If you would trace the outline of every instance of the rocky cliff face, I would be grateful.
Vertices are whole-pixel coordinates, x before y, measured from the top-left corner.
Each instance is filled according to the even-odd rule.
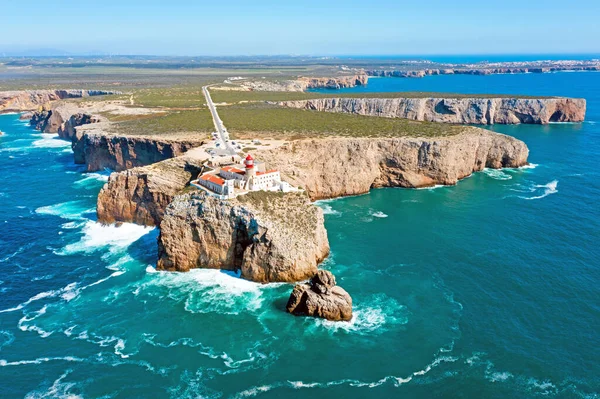
[[[268,159],[271,166],[281,171],[284,179],[297,186],[303,187],[313,200],[366,193],[373,187],[426,187],[440,184],[447,185],[456,184],[458,180],[484,168],[519,167],[527,164],[528,148],[523,142],[514,138],[473,127],[466,127],[463,132],[454,136],[435,138],[411,138],[407,137],[374,139],[370,138],[338,138],[294,141],[285,147],[259,152],[255,155],[262,159]]]
[[[97,212],[98,220],[103,223],[126,222],[131,222],[144,225],[159,225],[164,215],[165,209],[189,182],[197,177],[202,169],[202,162],[183,156],[170,159],[147,166],[135,168],[111,174],[108,181],[99,193],[97,201]]]
[[[31,114],[30,125],[36,129],[46,133],[58,133],[62,139],[72,140],[75,134],[75,129],[80,126],[87,124],[96,123],[105,120],[105,118],[75,111],[76,107],[71,104],[65,104],[54,106],[47,108],[45,106]]]
[[[368,82],[368,76],[365,74],[359,74],[359,75],[339,77],[333,78],[302,78],[298,80],[306,83],[305,89],[325,88],[330,89],[335,89],[348,88],[362,85],[366,85]]]
[[[244,81],[238,86],[240,90],[271,91],[281,91],[300,92],[308,89],[321,88],[336,89],[352,87],[359,85],[366,85],[369,77],[365,74],[357,74],[357,75],[333,77],[324,77],[320,78],[302,77],[295,80],[273,81]]]
[[[322,210],[310,203],[307,195],[299,193],[279,193],[255,192],[229,200],[221,200],[200,191],[195,193],[175,197],[174,201],[168,206],[160,227],[158,269],[176,271],[187,271],[194,268],[209,268],[241,271],[241,276],[246,279],[259,282],[284,282],[301,281],[311,277],[317,272],[317,265],[330,253]]]
[[[283,106],[321,111],[349,113],[364,115],[400,118],[422,121],[462,124],[516,124],[520,123],[545,124],[552,122],[580,122],[585,119],[586,105],[585,99],[556,98],[542,99],[492,98],[371,98],[364,99],[355,98],[330,98],[320,99],[280,102]]]
[[[426,76],[445,75],[459,74],[468,75],[481,75],[504,74],[537,73],[541,73],[567,71],[600,71],[600,65],[555,65],[551,66],[529,67],[506,66],[508,67],[488,67],[466,68],[465,67],[455,68],[451,67],[447,68],[438,68],[406,71],[394,70],[369,70],[365,72],[369,76],[392,77],[411,78],[421,78]]]
[[[116,94],[122,93],[114,91],[90,90],[28,90],[26,91],[10,91],[0,92],[0,113],[5,112],[16,112],[36,110],[41,106],[49,102],[69,98],[78,98],[92,96]]]
[[[84,125],[96,123],[100,122],[102,119],[100,117],[82,113],[78,113],[71,116],[57,128],[57,132],[61,138],[68,140],[74,140],[76,133],[76,128]]]
[[[174,140],[140,136],[127,136],[111,135],[100,133],[82,132],[78,130],[74,136],[72,146],[76,163],[85,164],[87,171],[95,171],[107,168],[117,171],[121,171],[135,167],[148,165],[181,155],[190,149],[204,144],[202,140]]]
[[[340,138],[295,141],[286,146],[256,153],[257,157],[268,160],[269,165],[281,171],[284,179],[297,186],[303,187],[312,200],[367,193],[373,187],[425,187],[440,184],[456,184],[458,180],[484,168],[519,167],[527,164],[528,149],[524,143],[514,138],[473,127],[466,127],[463,133],[453,136],[437,138],[360,138],[356,139]],[[144,168],[136,168],[112,175],[98,197],[98,219],[105,222],[116,221],[158,225],[162,219],[165,209],[177,192],[184,189],[193,176],[192,161],[180,162],[177,158]]]

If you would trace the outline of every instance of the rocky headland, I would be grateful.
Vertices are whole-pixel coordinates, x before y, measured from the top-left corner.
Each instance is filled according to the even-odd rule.
[[[202,172],[203,167],[200,161],[191,157],[182,156],[147,165],[111,174],[108,181],[98,194],[97,209],[98,220],[103,223],[128,222],[144,225],[158,226],[163,218],[165,210],[172,201],[176,195],[180,194],[185,187]]]
[[[104,95],[122,94],[116,91],[96,90],[25,90],[23,91],[8,91],[0,92],[0,113],[9,112],[15,112],[32,111],[36,110],[41,106],[54,101],[72,98],[79,98]]]
[[[422,121],[461,124],[517,124],[521,123],[538,124],[547,124],[551,122],[580,122],[585,119],[586,107],[586,99],[558,98],[535,99],[521,98],[322,98],[309,100],[285,101],[277,104],[288,107],[320,111],[348,113],[393,118],[401,118]]]
[[[445,137],[429,138],[338,138],[298,140],[276,149],[260,151],[255,154],[261,159],[268,159],[271,166],[281,172],[282,178],[295,186],[303,188],[312,200],[368,193],[371,188],[386,187],[402,187],[413,188],[456,184],[459,180],[485,168],[519,167],[527,164],[528,148],[523,142],[514,138],[474,127],[465,127],[460,134]],[[175,193],[184,189],[192,178],[186,161],[175,158],[149,167],[132,169],[112,175],[98,197],[98,215],[100,220],[108,222],[116,221],[159,225],[166,207]]]
[[[372,69],[364,71],[368,76],[411,78],[422,78],[427,76],[444,75],[481,75],[504,74],[541,73],[572,71],[600,71],[600,61],[571,61],[563,60],[561,61],[545,61],[523,62],[489,63],[462,65],[443,64],[437,68],[426,68],[410,70],[384,69],[385,67],[378,69]]]
[[[318,264],[329,255],[329,245],[322,210],[309,202],[309,197],[302,193],[253,192],[230,200],[222,200],[201,191],[177,196],[167,208],[160,226],[158,270],[187,271],[194,268],[209,268],[240,271],[243,278],[258,282],[290,282],[306,280],[316,274]]]
[[[257,80],[243,81],[233,86],[216,86],[215,89],[243,90],[244,91],[275,91],[302,92],[308,89],[322,88],[333,89],[347,88],[368,84],[368,75],[361,73],[356,75],[332,77],[301,77],[297,79],[276,81],[268,80]]]
[[[344,289],[337,285],[335,277],[331,272],[324,270],[319,270],[311,279],[308,283],[296,284],[291,294],[286,307],[288,312],[297,316],[306,316],[322,318],[334,321],[350,321],[352,318],[352,300],[350,296]]]

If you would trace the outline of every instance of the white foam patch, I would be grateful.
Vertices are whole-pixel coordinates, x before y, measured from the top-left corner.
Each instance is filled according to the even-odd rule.
[[[326,203],[318,203],[317,201],[316,205],[320,207],[323,210],[323,214],[328,215],[336,215],[340,216],[341,214],[342,213],[334,209],[333,208],[332,206]]]
[[[71,147],[71,142],[64,140],[59,138],[58,134],[41,133],[43,134],[37,135],[43,138],[36,140],[31,144],[35,147],[42,148],[60,148]]]
[[[395,300],[382,294],[378,294],[369,300],[359,302],[359,304],[354,307],[352,319],[348,322],[338,322],[321,319],[306,318],[306,322],[315,324],[326,328],[332,333],[344,332],[353,334],[366,335],[385,331],[385,325],[407,324],[408,318],[405,313],[406,308]]]
[[[484,170],[483,168],[483,173],[489,177],[496,180],[508,180],[512,179],[512,176],[506,173],[499,169],[495,169],[485,168]]]
[[[98,181],[103,182],[107,182],[111,173],[111,171],[107,169],[103,170],[105,171],[100,172],[96,172],[84,173],[82,179],[75,182],[74,184],[77,186],[84,186]]]
[[[432,185],[434,186],[422,187],[414,188],[417,190],[433,190],[441,188],[446,187],[445,185]]]
[[[353,387],[375,388],[389,383],[395,387],[399,387],[404,384],[408,383],[414,379],[426,374],[434,368],[445,362],[454,362],[459,359],[455,357],[444,356],[436,358],[434,361],[421,370],[414,372],[406,377],[386,376],[376,381],[368,382],[352,379],[347,379],[324,382],[315,382],[293,381],[278,382],[270,385],[264,385],[251,388],[241,392],[232,397],[239,398],[254,397],[277,388],[305,389],[320,388],[326,388],[335,386],[346,385]]]
[[[71,356],[65,356],[63,357],[46,357],[38,358],[31,360],[22,360],[9,362],[3,359],[0,359],[0,367],[4,367],[26,365],[37,365],[45,363],[58,361],[71,362],[82,362],[85,360],[83,359]]]
[[[124,223],[119,226],[115,225],[105,225],[92,221],[87,221],[83,228],[83,236],[78,242],[65,246],[63,250],[59,251],[58,254],[65,255],[84,252],[89,253],[108,247],[110,247],[111,252],[114,252],[125,249],[145,235],[155,229],[152,227],[147,227],[129,223]]]
[[[206,313],[237,314],[243,312],[260,310],[263,302],[263,291],[275,288],[282,284],[273,284],[265,285],[242,279],[239,274],[227,271],[210,269],[197,269],[184,273],[176,273],[152,270],[149,274],[152,278],[140,287],[141,292],[150,287],[163,286],[168,287],[172,299],[183,301],[185,310],[192,313]]]
[[[82,215],[88,212],[93,211],[93,209],[87,209],[84,205],[84,201],[76,200],[37,208],[35,212],[39,214],[45,215],[49,215],[58,216],[64,219],[71,220],[86,220]]]
[[[535,200],[544,198],[550,195],[558,192],[557,186],[558,184],[558,180],[554,180],[544,185],[536,185],[532,188],[532,192],[541,192],[541,194],[529,197],[522,196],[518,197],[527,200]]]
[[[375,212],[371,213],[372,216],[378,218],[387,218],[388,216],[388,215],[380,211]]]
[[[540,165],[538,164],[530,163],[526,165],[519,168],[520,169],[534,169],[538,167]]]
[[[25,397],[25,399],[41,399],[52,398],[75,399],[80,399],[84,397],[70,392],[74,389],[76,389],[78,384],[73,382],[64,382],[64,380],[71,372],[71,370],[68,370],[53,382],[51,386],[44,391],[40,390],[33,391],[28,393]]]

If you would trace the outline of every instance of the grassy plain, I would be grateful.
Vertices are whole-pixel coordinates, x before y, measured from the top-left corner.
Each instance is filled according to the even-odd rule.
[[[401,136],[424,137],[432,137],[447,136],[456,134],[465,129],[460,126],[423,122],[347,114],[322,112],[279,107],[266,104],[245,104],[241,105],[218,107],[219,113],[233,139],[242,139],[258,137],[289,140],[316,137],[336,136],[351,137],[397,137]]]

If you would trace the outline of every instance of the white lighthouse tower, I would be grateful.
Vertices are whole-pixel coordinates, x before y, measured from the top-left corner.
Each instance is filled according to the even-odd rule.
[[[256,176],[256,172],[254,162],[254,158],[249,154],[248,154],[244,161],[245,168],[246,188],[246,189],[251,190],[255,189],[254,188],[254,180]]]

